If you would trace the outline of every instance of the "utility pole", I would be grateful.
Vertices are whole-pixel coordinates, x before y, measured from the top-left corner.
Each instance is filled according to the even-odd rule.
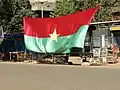
[[[41,9],[41,17],[44,18],[44,8],[42,4]]]
[[[41,18],[44,18],[44,5],[43,7],[44,2],[41,2]]]

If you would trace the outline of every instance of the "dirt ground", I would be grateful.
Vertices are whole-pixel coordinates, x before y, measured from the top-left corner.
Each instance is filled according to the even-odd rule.
[[[5,62],[7,63],[2,62],[1,64],[0,62],[0,90],[120,90],[120,80],[119,75],[120,77],[120,71],[118,67],[117,66],[119,66],[120,68],[120,64],[116,66],[103,66],[82,67],[78,65],[68,65],[42,64],[31,64],[19,63],[15,63]],[[118,68],[115,68],[116,67]]]

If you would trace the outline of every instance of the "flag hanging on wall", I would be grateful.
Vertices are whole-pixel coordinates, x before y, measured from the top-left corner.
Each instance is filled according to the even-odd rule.
[[[98,5],[97,7],[93,8],[91,8],[87,10],[80,12],[75,13],[70,15],[63,16],[52,18],[34,18],[24,17],[24,39],[26,48],[29,50],[42,53],[70,53],[70,48],[75,47],[83,48],[84,46],[85,37],[88,29],[89,25],[91,22],[95,14],[99,7]]]

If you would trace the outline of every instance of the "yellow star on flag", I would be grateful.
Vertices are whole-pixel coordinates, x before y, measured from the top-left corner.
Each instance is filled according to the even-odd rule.
[[[57,43],[58,40],[58,36],[61,34],[57,34],[56,29],[55,27],[53,34],[49,34],[52,40],[55,40]]]

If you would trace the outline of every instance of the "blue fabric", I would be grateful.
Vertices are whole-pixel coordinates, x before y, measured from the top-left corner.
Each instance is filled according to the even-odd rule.
[[[0,45],[0,51],[2,52],[6,52],[19,51],[26,51],[26,49],[24,43],[24,38],[23,40],[24,36],[23,33],[21,34],[14,34],[10,35],[9,33],[9,35],[5,35],[5,39],[3,41]]]

